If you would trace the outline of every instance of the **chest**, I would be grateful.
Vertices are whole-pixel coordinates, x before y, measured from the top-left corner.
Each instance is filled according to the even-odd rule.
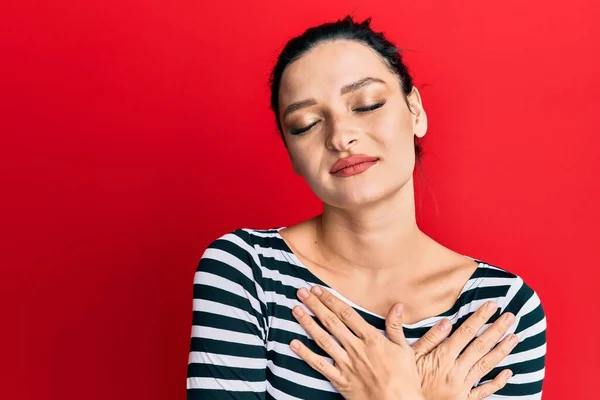
[[[403,320],[404,324],[413,324],[433,316],[439,315],[449,310],[455,303],[465,282],[465,278],[461,275],[442,277],[438,276],[428,279],[421,279],[411,280],[401,277],[389,277],[385,279],[377,279],[370,277],[345,276],[339,273],[335,274],[325,269],[321,269],[317,266],[313,266],[315,274],[324,282],[336,291],[350,304],[356,307],[385,318],[395,304],[400,302],[404,304],[404,315]]]

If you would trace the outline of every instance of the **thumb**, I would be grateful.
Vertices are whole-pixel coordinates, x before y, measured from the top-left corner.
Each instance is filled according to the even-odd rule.
[[[404,305],[401,303],[396,303],[390,310],[386,318],[386,331],[390,340],[395,343],[399,345],[405,345],[406,341],[403,329],[402,318],[404,309]]]

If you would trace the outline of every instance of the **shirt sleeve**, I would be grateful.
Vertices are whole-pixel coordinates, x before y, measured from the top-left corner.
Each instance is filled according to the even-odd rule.
[[[194,276],[193,291],[193,315],[190,350],[187,373],[187,400],[204,399],[230,399],[234,400],[265,399],[266,393],[266,304],[262,301],[264,294],[260,285],[260,270],[256,253],[251,245],[243,239],[249,234],[240,230],[225,235],[211,243],[203,254]]]
[[[487,399],[499,400],[504,399],[535,400],[542,399],[542,386],[545,373],[546,343],[546,317],[540,299],[535,291],[524,283],[522,279],[517,277],[507,293],[506,302],[502,310],[503,313],[510,312],[516,316],[515,322],[506,335],[514,333],[519,337],[519,342],[509,355],[495,368],[481,380],[481,384],[492,379],[504,369],[510,369],[513,373],[506,386]]]

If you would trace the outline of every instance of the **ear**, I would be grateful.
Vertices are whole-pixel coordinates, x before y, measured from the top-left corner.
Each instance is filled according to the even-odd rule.
[[[413,131],[414,135],[420,138],[424,137],[427,131],[427,116],[423,107],[420,94],[417,88],[414,86],[412,92],[408,96],[408,102],[410,106],[412,123],[413,125]]]

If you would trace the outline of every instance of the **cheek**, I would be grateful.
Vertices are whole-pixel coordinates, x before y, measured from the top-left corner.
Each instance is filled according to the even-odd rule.
[[[318,173],[319,170],[320,150],[311,146],[310,143],[303,145],[296,144],[289,148],[290,155],[295,168],[303,177],[308,178]]]
[[[394,113],[390,112],[380,118],[373,124],[371,128],[376,140],[382,144],[386,148],[394,148],[394,151],[398,151],[398,147],[403,147],[409,144],[414,149],[413,140],[414,135],[411,118],[403,113],[397,112]]]
[[[402,134],[398,134],[394,141],[388,148],[388,152],[392,157],[391,162],[403,173],[412,171],[416,159],[415,154],[414,137],[411,131],[409,131]]]
[[[412,173],[415,161],[414,138],[412,122],[410,114],[400,113],[391,113],[382,119],[374,131],[375,139],[380,143],[384,150],[382,155],[390,169],[396,171],[396,175],[404,179],[406,175]]]

